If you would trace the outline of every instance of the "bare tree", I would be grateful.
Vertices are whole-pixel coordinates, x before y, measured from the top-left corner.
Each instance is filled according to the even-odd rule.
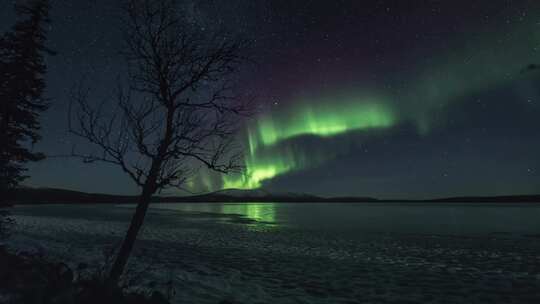
[[[173,1],[147,0],[131,0],[125,9],[127,15],[124,33],[126,48],[125,56],[129,72],[126,83],[120,81],[113,100],[94,104],[89,103],[88,90],[79,87],[73,95],[70,111],[70,131],[92,143],[98,149],[92,153],[72,153],[86,162],[100,161],[117,165],[142,189],[137,207],[109,275],[110,282],[117,283],[123,273],[153,194],[168,187],[181,187],[186,178],[197,170],[197,166],[203,165],[212,170],[224,173],[241,169],[239,165],[241,156],[234,147],[234,136],[238,126],[239,116],[247,115],[249,108],[245,99],[234,94],[232,79],[246,60],[242,55],[247,42],[216,34],[206,35],[179,15]]]

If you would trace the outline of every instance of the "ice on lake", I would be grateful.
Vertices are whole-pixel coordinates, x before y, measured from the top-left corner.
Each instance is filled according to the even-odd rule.
[[[540,204],[426,204],[414,203],[370,204],[272,203],[152,204],[131,262],[130,275],[139,279],[141,283],[173,281],[176,292],[175,301],[179,303],[217,303],[226,300],[232,303],[540,303]],[[83,261],[92,264],[103,262],[103,250],[119,243],[126,229],[134,206],[126,205],[34,205],[13,208],[18,225],[10,243],[22,250],[44,250],[51,255],[76,264]]]

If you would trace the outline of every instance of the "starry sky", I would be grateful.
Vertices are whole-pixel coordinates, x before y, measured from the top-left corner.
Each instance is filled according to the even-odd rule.
[[[424,198],[465,195],[503,195],[540,193],[540,71],[523,71],[530,64],[540,64],[540,2],[533,0],[501,0],[337,1],[187,0],[177,2],[187,17],[205,31],[224,31],[253,40],[251,53],[256,64],[246,65],[240,76],[243,90],[256,96],[257,114],[247,120],[237,139],[244,149],[246,174],[222,176],[203,170],[185,185],[197,193],[224,188],[263,189],[275,192],[297,192],[328,196],[372,196],[382,198]],[[119,6],[116,1],[96,0],[82,1],[52,0],[49,46],[59,54],[48,58],[47,93],[52,108],[42,116],[43,140],[34,148],[52,156],[69,153],[73,145],[82,150],[91,148],[67,133],[67,109],[70,89],[78,78],[90,79],[96,96],[109,97],[115,79],[126,70],[118,52],[122,49]],[[28,186],[53,187],[101,193],[134,194],[138,189],[118,168],[104,164],[83,164],[79,160],[53,157],[30,166]],[[0,30],[6,31],[16,19],[11,9],[1,9]],[[0,0],[2,8],[11,6],[13,1]]]

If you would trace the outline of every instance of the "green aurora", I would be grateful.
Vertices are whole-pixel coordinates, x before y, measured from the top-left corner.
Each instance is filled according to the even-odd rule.
[[[334,94],[333,98],[328,97],[324,98],[304,100],[299,101],[296,106],[284,111],[272,111],[261,116],[247,129],[247,138],[249,153],[245,157],[245,172],[241,175],[231,176],[227,175],[223,176],[223,188],[253,189],[261,186],[263,181],[291,171],[314,166],[333,156],[328,154],[324,155],[312,150],[309,155],[300,149],[295,149],[285,143],[298,137],[303,136],[329,137],[353,131],[392,127],[397,120],[390,107],[386,106],[382,99],[366,98],[359,94],[351,94],[341,97]]]
[[[255,130],[248,130],[249,134],[249,145],[252,153],[260,143],[266,146],[301,135],[314,135],[324,137],[337,135],[354,130],[374,128],[383,128],[392,126],[395,122],[395,117],[390,108],[379,102],[365,102],[363,98],[359,98],[353,95],[347,98],[341,98],[337,97],[311,101],[316,105],[311,105],[306,102],[292,111],[293,115],[288,115],[284,117],[270,114],[261,117],[257,121]]]
[[[308,148],[295,145],[296,139],[307,135],[325,139],[354,132],[393,128],[399,124],[408,122],[415,125],[419,135],[427,134],[444,121],[448,105],[486,89],[511,83],[522,76],[519,71],[529,63],[540,61],[540,31],[537,24],[523,24],[510,30],[490,34],[479,40],[475,34],[467,35],[459,41],[448,42],[446,49],[437,56],[421,59],[412,75],[397,72],[387,79],[390,86],[380,86],[360,92],[355,88],[344,91],[345,84],[324,92],[296,98],[287,102],[285,107],[278,106],[258,116],[247,127],[241,139],[245,146],[244,173],[219,176],[217,182],[210,182],[211,178],[204,172],[198,179],[203,181],[205,191],[230,188],[253,189],[261,187],[264,182],[283,174],[316,166],[340,155],[338,151]]]
[[[521,75],[522,69],[529,64],[540,61],[540,23],[522,23],[521,24],[495,29],[491,27],[477,29],[477,31],[465,34],[455,41],[449,41],[442,52],[435,56],[419,55],[421,63],[414,70],[412,78],[410,74],[395,74],[394,82],[401,84],[396,86],[404,89],[391,93],[399,104],[395,110],[400,113],[400,117],[404,120],[413,121],[416,125],[420,134],[426,134],[446,116],[445,111],[449,104],[468,98],[483,91],[513,83],[530,75]]]

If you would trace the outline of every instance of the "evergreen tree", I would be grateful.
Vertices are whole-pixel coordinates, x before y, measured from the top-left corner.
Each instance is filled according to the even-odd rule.
[[[12,30],[0,37],[0,202],[6,199],[9,191],[24,179],[25,163],[32,161],[37,161],[44,158],[43,154],[31,151],[31,145],[35,144],[40,138],[38,132],[40,128],[39,114],[47,109],[47,104],[43,96],[45,85],[44,76],[46,72],[46,66],[44,62],[44,55],[53,53],[45,47],[46,35],[46,27],[49,22],[48,15],[50,6],[48,0],[31,0],[21,4],[16,4],[15,7],[19,20],[14,26]]]

